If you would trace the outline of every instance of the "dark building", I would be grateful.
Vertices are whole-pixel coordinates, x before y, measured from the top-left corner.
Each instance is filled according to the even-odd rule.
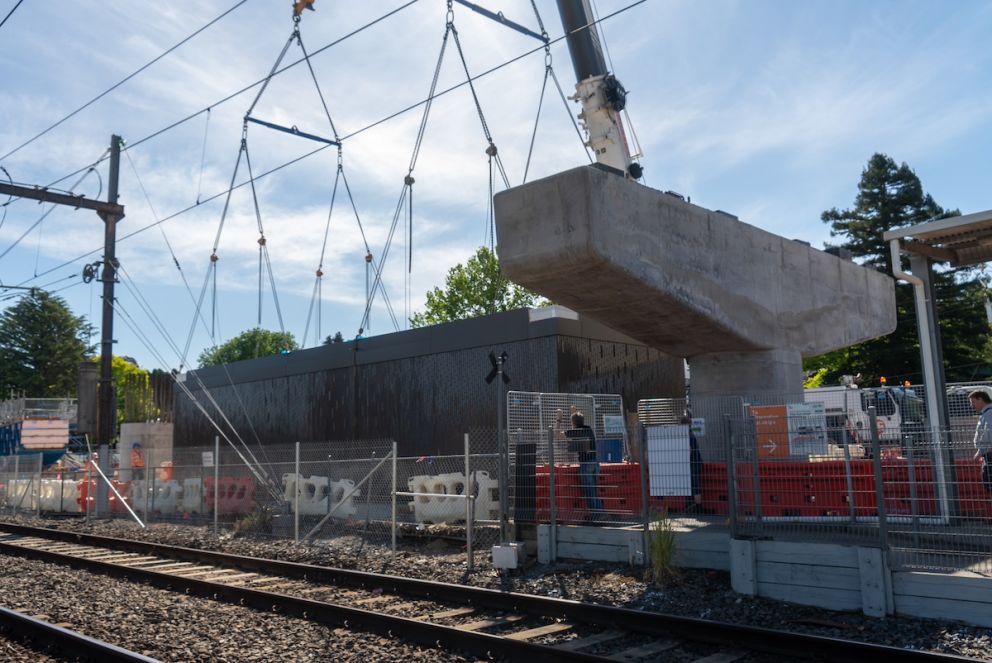
[[[464,432],[496,428],[497,386],[484,381],[491,368],[489,353],[507,353],[508,389],[541,392],[608,393],[622,395],[626,409],[633,412],[640,398],[683,396],[683,362],[641,344],[598,323],[559,307],[521,310],[335,344],[195,371],[197,377],[186,375],[185,384],[209,412],[214,410],[203,392],[203,385],[246,440],[249,429],[246,411],[262,444],[281,444],[302,441],[393,438],[398,442],[400,455],[461,453]],[[216,430],[189,398],[177,390],[174,415],[176,448],[212,445]]]

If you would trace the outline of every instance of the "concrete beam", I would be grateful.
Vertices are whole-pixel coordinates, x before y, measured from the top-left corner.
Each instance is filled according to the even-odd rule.
[[[689,357],[719,353],[747,353],[782,349],[810,357],[892,332],[897,324],[893,278],[752,226],[724,213],[711,211],[587,165],[505,191],[495,197],[496,227],[501,268],[511,280],[645,343],[676,356]],[[733,355],[715,356],[722,363]]]

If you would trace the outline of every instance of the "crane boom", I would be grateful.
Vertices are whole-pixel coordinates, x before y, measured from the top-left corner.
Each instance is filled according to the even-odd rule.
[[[558,7],[577,81],[575,94],[572,98],[583,104],[579,117],[586,132],[587,143],[596,156],[597,162],[619,171],[634,179],[639,179],[642,173],[642,167],[632,159],[620,115],[626,104],[626,91],[614,75],[608,71],[596,27],[593,23],[592,12],[588,0],[557,0]]]

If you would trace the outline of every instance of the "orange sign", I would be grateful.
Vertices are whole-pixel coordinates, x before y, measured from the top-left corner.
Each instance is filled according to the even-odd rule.
[[[758,455],[762,458],[790,457],[789,435],[786,405],[775,405],[773,406],[751,406],[751,413],[754,418]]]

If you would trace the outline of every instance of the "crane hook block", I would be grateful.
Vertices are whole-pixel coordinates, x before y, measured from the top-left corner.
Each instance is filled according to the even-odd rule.
[[[488,156],[493,157],[497,155],[497,148],[494,143],[490,142],[488,146],[485,151]]]
[[[324,274],[322,270],[318,269],[317,271],[316,269],[316,276],[320,279],[323,275]]]
[[[257,241],[259,245],[264,247],[266,244],[266,239],[263,234]]]
[[[215,253],[212,253],[210,257],[210,262],[215,263],[219,260],[219,256]]]
[[[294,17],[299,17],[302,13],[304,9],[308,9],[314,11],[313,5],[316,0],[299,0],[293,3],[293,13]]]
[[[412,186],[415,182],[415,180],[412,176],[408,174],[408,175],[404,177],[404,184],[408,186]]]
[[[365,257],[365,262],[367,263],[371,263],[373,259],[373,257],[371,253],[367,253],[367,255]]]

